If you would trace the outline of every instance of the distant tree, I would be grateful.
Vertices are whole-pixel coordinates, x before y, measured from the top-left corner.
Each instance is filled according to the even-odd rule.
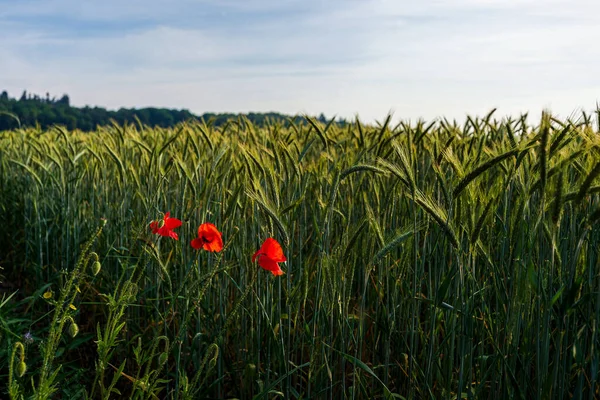
[[[68,95],[64,94],[55,104],[62,105],[69,107],[70,105],[70,100]]]
[[[120,109],[116,111],[109,111],[104,108],[86,106],[82,108],[71,107],[69,95],[65,94],[57,100],[48,93],[43,98],[24,90],[19,100],[11,99],[5,90],[0,95],[0,127],[0,131],[17,128],[19,124],[23,127],[33,127],[38,126],[42,129],[46,129],[54,125],[63,125],[70,129],[78,129],[84,131],[91,131],[100,126],[110,125],[113,121],[120,124],[141,122],[145,126],[172,127],[179,123],[192,120],[200,120],[215,127],[223,126],[234,118],[241,122],[240,114],[226,113],[208,113],[198,116],[187,110],[175,110],[163,108]],[[296,116],[292,118],[278,113],[252,113],[245,114],[245,119],[258,126],[266,125],[273,126],[280,124],[287,124],[290,120],[297,124],[306,123],[305,118]],[[325,116],[321,113],[317,119],[324,123],[328,122]]]

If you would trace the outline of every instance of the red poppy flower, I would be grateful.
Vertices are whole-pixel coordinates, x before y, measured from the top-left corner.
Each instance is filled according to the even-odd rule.
[[[173,229],[180,227],[182,224],[180,220],[175,218],[170,218],[170,212],[166,212],[164,216],[163,221],[152,221],[150,224],[150,228],[152,229],[152,233],[161,235],[162,236],[170,237],[178,241],[178,237],[177,233],[173,232]]]
[[[217,229],[214,224],[210,223],[204,223],[199,226],[198,231],[198,238],[192,240],[191,245],[194,249],[198,249],[202,248],[207,251],[214,252],[220,252],[223,248],[222,234]]]
[[[254,262],[258,256],[258,264],[264,269],[269,271],[277,276],[284,274],[278,263],[287,261],[281,246],[274,238],[267,238],[264,242],[259,250],[252,256],[252,262]]]

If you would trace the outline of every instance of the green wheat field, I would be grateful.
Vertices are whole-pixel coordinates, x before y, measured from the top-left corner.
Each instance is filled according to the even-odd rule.
[[[24,129],[0,133],[0,399],[590,399],[599,398],[600,238],[600,154],[599,113],[562,121],[549,114],[497,119],[492,112],[459,124],[444,119],[393,124],[390,118],[377,124],[322,124],[314,120],[253,126],[243,116],[217,128],[209,122],[189,122],[170,129],[151,129],[140,124],[114,125],[86,133],[56,127],[48,130]],[[280,264],[284,274],[276,277],[251,258],[269,236],[280,242],[287,261]],[[191,247],[200,223],[211,222],[222,234],[224,249],[217,253]],[[153,233],[149,226],[168,212],[183,223],[175,229],[178,239]]]

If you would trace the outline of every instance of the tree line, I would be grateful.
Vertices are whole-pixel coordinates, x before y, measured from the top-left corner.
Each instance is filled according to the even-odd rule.
[[[71,130],[93,131],[99,126],[105,126],[115,122],[119,124],[138,122],[146,126],[168,128],[185,121],[202,119],[216,126],[222,125],[227,121],[240,115],[232,113],[205,113],[201,115],[196,115],[187,110],[181,110],[149,107],[136,109],[121,108],[115,111],[111,111],[101,107],[71,107],[69,95],[65,94],[61,98],[51,97],[48,92],[44,97],[24,91],[19,99],[11,98],[7,92],[3,91],[0,95],[0,131],[29,127],[39,127],[43,130],[55,125],[61,125]],[[267,113],[250,113],[244,114],[254,125],[263,125],[270,121],[285,121],[291,117],[275,112]],[[322,113],[317,119],[324,123],[329,122]],[[340,124],[345,122],[339,119]]]

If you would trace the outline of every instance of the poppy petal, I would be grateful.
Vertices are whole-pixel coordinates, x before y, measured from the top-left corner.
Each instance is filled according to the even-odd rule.
[[[203,248],[208,251],[213,252],[220,252],[223,248],[223,242],[220,236],[216,236],[213,240],[208,242],[204,244]]]
[[[203,243],[201,239],[202,238],[194,238],[190,243],[193,248],[197,250],[198,250],[203,247]]]
[[[219,232],[215,225],[207,222],[200,225],[198,229],[198,236],[202,237],[203,236],[207,237],[208,236],[222,236],[221,232]]]
[[[179,219],[175,218],[169,218],[165,220],[165,222],[164,226],[168,228],[166,229],[174,229],[179,227],[183,224],[182,223]]]
[[[211,232],[205,232],[202,234],[198,236],[206,243],[211,242],[215,240],[221,236],[215,234]]]
[[[262,268],[271,272],[275,275],[282,275],[283,273],[277,262],[264,255],[258,259],[258,263]]]
[[[282,247],[275,239],[271,238],[267,238],[264,243],[262,247],[267,256],[271,259],[277,262],[281,262],[286,261],[286,257],[284,256]]]

